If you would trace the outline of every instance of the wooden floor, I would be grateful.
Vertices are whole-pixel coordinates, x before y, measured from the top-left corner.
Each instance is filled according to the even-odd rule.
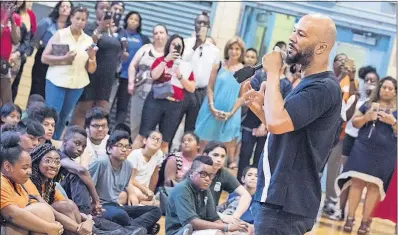
[[[15,103],[24,109],[26,106],[31,84],[31,71],[34,59],[34,54],[30,57],[29,57],[25,66],[24,71],[19,88],[19,91]],[[342,231],[343,222],[338,222],[319,217],[317,222],[313,229],[314,230],[309,233],[306,235],[340,235],[347,234]],[[389,221],[376,219],[372,223],[372,229],[370,234],[375,235],[391,235],[395,234],[395,225]],[[161,217],[160,223],[162,227],[160,235],[165,235],[164,228],[164,217]],[[357,212],[357,221],[360,221],[362,209],[362,205],[361,205]],[[359,224],[358,222],[352,234],[356,234]],[[225,200],[227,194],[223,194],[221,200]]]

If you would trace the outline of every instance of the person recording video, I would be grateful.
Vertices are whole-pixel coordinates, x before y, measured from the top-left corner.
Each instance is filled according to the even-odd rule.
[[[265,149],[259,163],[259,176],[255,197],[258,214],[255,219],[255,231],[261,231],[261,234],[303,234],[311,230],[316,220],[321,198],[321,189],[319,173],[325,164],[334,140],[333,136],[338,135],[342,99],[341,90],[333,72],[328,71],[328,58],[336,39],[336,26],[331,18],[317,14],[310,14],[301,18],[295,27],[289,39],[286,61],[287,64],[300,64],[303,77],[301,81],[284,100],[280,90],[280,72],[283,66],[281,52],[279,48],[264,56],[262,60],[263,69],[267,74],[267,80],[258,92],[251,89],[249,81],[245,83],[245,100],[250,109],[255,113],[266,126],[269,132]],[[274,225],[274,220],[278,221],[278,227]]]

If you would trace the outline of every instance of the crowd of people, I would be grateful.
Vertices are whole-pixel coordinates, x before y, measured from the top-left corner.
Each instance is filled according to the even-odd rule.
[[[397,138],[396,80],[391,77],[380,78],[375,68],[368,66],[360,68],[357,80],[355,62],[343,53],[335,57],[332,71],[323,71],[335,39],[335,26],[330,21],[315,17],[320,23],[318,34],[325,38],[327,44],[319,49],[318,67],[321,72],[315,75],[308,72],[310,58],[316,58],[306,50],[298,48],[304,29],[295,29],[287,44],[280,40],[273,49],[289,54],[282,68],[258,70],[250,80],[240,85],[234,76],[235,72],[247,66],[255,66],[260,59],[256,49],[246,48],[242,38],[233,37],[226,44],[222,54],[208,33],[212,23],[206,11],[195,17],[193,37],[185,38],[177,34],[170,35],[166,25],[158,24],[153,27],[151,40],[141,32],[144,21],[139,12],[131,11],[124,16],[125,6],[123,2],[96,1],[94,22],[88,22],[89,10],[67,0],[58,2],[47,17],[36,23],[35,13],[26,8],[26,1],[20,0],[15,3],[1,2],[1,78],[0,115],[1,141],[1,226],[5,234],[80,234],[156,234],[163,228],[167,235],[236,234],[260,234],[274,225],[269,221],[254,226],[255,219],[274,218],[283,224],[279,229],[286,229],[287,219],[299,220],[300,229],[290,234],[302,234],[312,228],[319,207],[308,202],[320,203],[320,176],[327,161],[327,187],[323,215],[336,220],[345,220],[344,230],[351,233],[363,189],[367,189],[361,225],[357,234],[368,234],[373,217],[394,218],[381,209],[385,201],[396,202],[395,190]],[[36,51],[32,73],[32,86],[25,111],[14,103],[26,59]],[[290,121],[281,116],[275,108],[282,100]],[[263,65],[277,60],[275,54],[263,58]],[[174,138],[181,139],[177,152],[171,146]],[[299,180],[314,184],[309,188],[299,186]],[[229,193],[226,202],[220,202],[222,192]],[[166,216],[164,229],[158,222],[162,215]],[[177,130],[182,123],[185,133],[181,137]],[[111,106],[115,106],[116,116],[111,119]],[[294,49],[301,57],[291,55]],[[264,99],[273,104],[264,106]],[[325,91],[331,96],[324,100]],[[292,169],[291,174],[282,170]],[[232,173],[237,168],[237,177]]]

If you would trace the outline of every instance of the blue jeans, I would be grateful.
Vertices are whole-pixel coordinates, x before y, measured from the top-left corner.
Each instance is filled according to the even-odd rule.
[[[268,235],[302,235],[311,230],[315,222],[315,219],[313,219],[289,213],[276,208],[269,207],[265,205],[255,202],[253,210],[255,211],[255,220],[254,224],[255,230],[255,235],[265,234]]]
[[[54,137],[55,140],[59,140],[62,134],[65,127],[66,122],[68,118],[79,99],[83,91],[83,88],[77,89],[72,89],[55,86],[51,81],[47,80],[46,81],[45,91],[46,95],[46,106],[52,107],[56,110],[58,114],[58,118],[56,123]]]

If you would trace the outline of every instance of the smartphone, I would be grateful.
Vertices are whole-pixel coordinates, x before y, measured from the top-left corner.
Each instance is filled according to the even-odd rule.
[[[121,18],[122,14],[120,13],[116,13],[114,14],[113,15],[113,20],[116,27],[119,27],[119,25]]]
[[[347,59],[345,63],[346,68],[351,71],[352,71],[355,66],[354,61],[355,60],[349,59]]]
[[[377,112],[375,113],[379,112],[380,108],[380,104],[378,103],[373,102],[371,107],[372,111]]]
[[[105,12],[104,20],[108,20],[112,19],[112,12],[108,11]]]
[[[174,49],[180,54],[181,54],[181,49],[182,49],[180,44],[176,44],[178,45],[175,45]]]

